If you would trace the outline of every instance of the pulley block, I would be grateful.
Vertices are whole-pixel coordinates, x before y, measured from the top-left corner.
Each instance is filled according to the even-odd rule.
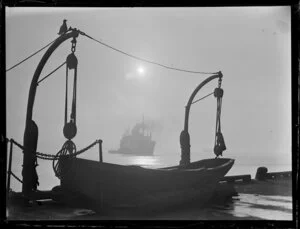
[[[72,121],[69,122],[65,124],[63,129],[63,133],[66,138],[70,140],[76,136],[77,130],[76,124]]]
[[[219,88],[215,88],[214,92],[214,96],[217,98],[222,98],[223,97],[223,93],[224,93],[223,89],[218,87]]]
[[[68,69],[76,69],[77,67],[78,62],[77,58],[73,52],[70,54],[69,54],[66,60],[67,65]]]

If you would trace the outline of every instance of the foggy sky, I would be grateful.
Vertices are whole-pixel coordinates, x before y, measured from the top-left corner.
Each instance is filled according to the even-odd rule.
[[[225,157],[235,158],[237,163],[278,163],[291,164],[291,50],[290,7],[239,7],[233,8],[126,8],[119,9],[103,8],[62,9],[52,8],[6,8],[6,69],[34,52],[56,38],[63,19],[67,19],[68,25],[79,29],[93,37],[131,54],[170,66],[190,70],[212,72],[222,71],[224,95],[221,120],[224,137],[228,149],[224,153]],[[156,154],[172,154],[179,163],[180,157],[179,136],[184,124],[184,108],[192,92],[208,75],[185,73],[166,69],[130,58],[98,44],[82,36],[78,36],[76,53],[78,60],[77,125],[78,131],[74,140],[79,150],[97,139],[102,139],[104,152],[118,147],[120,139],[126,128],[131,127],[144,116],[145,120],[153,124],[153,138],[157,141]],[[65,70],[62,68],[38,86],[34,107],[33,117],[39,128],[38,151],[54,154],[60,149],[65,140],[62,133],[64,116]],[[7,90],[7,137],[13,138],[21,143],[23,138],[29,87],[35,69],[44,51],[6,74]],[[216,106],[216,99],[212,96],[192,106],[190,116],[191,156],[192,160],[213,157],[213,152]],[[43,77],[63,62],[71,50],[71,44],[69,39],[61,45],[51,56],[40,77]],[[199,92],[195,99],[212,92],[217,85],[217,81],[212,81]],[[139,78],[137,70],[140,65],[145,69],[145,75]]]

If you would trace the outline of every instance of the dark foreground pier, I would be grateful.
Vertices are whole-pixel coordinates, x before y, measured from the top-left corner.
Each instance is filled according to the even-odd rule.
[[[8,220],[14,220],[18,219],[29,220],[50,220],[61,219],[76,220],[119,219],[156,219],[160,214],[167,215],[172,218],[173,210],[176,208],[168,208],[157,206],[155,211],[150,207],[144,211],[136,210],[134,206],[116,206],[108,211],[98,212],[97,213],[92,210],[83,208],[75,205],[71,206],[65,203],[54,201],[57,197],[53,191],[41,191],[37,193],[35,200],[24,206],[24,199],[20,193],[10,191],[7,206],[7,216]],[[241,194],[252,194],[257,196],[261,195],[268,196],[292,196],[292,176],[291,172],[283,172],[269,173],[266,167],[260,167],[257,170],[256,176],[253,180],[250,175],[226,176],[219,182],[212,199],[205,204],[205,206],[197,206],[197,198],[195,193],[195,201],[184,206],[180,206],[180,209],[193,209],[198,208],[200,209],[216,205],[221,206],[232,200],[232,198],[237,197]],[[230,219],[236,219],[233,215]],[[219,219],[224,219],[224,217]]]
[[[216,190],[215,196],[217,199],[222,201],[237,195],[240,193],[260,195],[271,195],[288,196],[292,196],[292,171],[276,172],[269,172],[268,174],[268,169],[265,167],[259,167],[257,170],[256,175],[254,179],[252,179],[250,174],[244,175],[230,176],[226,176],[220,181],[218,186]]]

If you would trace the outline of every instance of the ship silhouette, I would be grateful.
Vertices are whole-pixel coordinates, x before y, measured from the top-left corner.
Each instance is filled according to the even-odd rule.
[[[144,119],[142,122],[138,123],[132,128],[131,132],[128,130],[125,132],[120,141],[120,148],[117,150],[109,150],[108,153],[125,154],[137,155],[146,156],[153,155],[154,151],[155,143],[156,142],[152,140],[152,135],[147,126],[144,122]]]

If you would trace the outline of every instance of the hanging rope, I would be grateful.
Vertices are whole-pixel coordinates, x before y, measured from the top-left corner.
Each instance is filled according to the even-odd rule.
[[[71,157],[75,157],[76,150],[76,146],[71,140],[67,140],[64,144],[62,148],[56,155],[57,158],[59,158],[63,156],[67,156],[67,155]],[[62,171],[62,167],[60,163],[60,160],[53,160],[52,166],[56,177],[61,178]]]
[[[101,144],[102,142],[102,140],[97,140],[93,143],[87,147],[77,152],[76,151],[76,146],[71,140],[67,140],[64,144],[62,148],[55,156],[56,158],[60,158],[66,156],[73,158],[74,158],[81,153],[86,151],[98,143]],[[68,168],[64,168],[64,174],[63,173],[62,165],[60,160],[53,160],[52,167],[53,165],[53,170],[55,174],[55,176],[59,178],[59,179],[68,172],[69,169]],[[69,162],[72,163],[72,162],[73,161]],[[70,166],[70,165],[71,164],[67,165]]]
[[[47,75],[37,82],[38,84],[47,78],[59,69],[65,64],[67,63],[65,62],[60,65],[55,69]]]
[[[72,47],[71,49],[72,53],[67,56],[66,63],[66,85],[65,106],[65,121],[63,129],[63,133],[66,138],[70,140],[75,137],[77,132],[76,121],[76,106],[77,86],[77,70],[78,62],[77,58],[74,53],[76,49],[76,40],[77,39],[73,38],[72,43]],[[70,119],[68,122],[68,71],[74,69],[73,94],[71,109]]]
[[[23,181],[18,177],[11,171],[7,173],[10,175],[11,175],[17,180],[21,183],[23,183]]]
[[[75,125],[76,123],[76,109],[77,93],[77,66],[74,70],[74,77],[73,92],[72,107],[72,109],[70,117],[72,121],[72,123],[73,121]]]
[[[40,49],[26,58],[21,61],[8,69],[5,71],[7,72],[11,70],[19,65],[32,57],[37,54],[41,51],[45,49],[45,48],[49,46],[53,43],[54,43],[57,38],[56,39],[52,41],[45,46]]]
[[[217,74],[217,72],[210,72],[194,71],[177,68],[171,67],[152,61],[142,58],[138,57],[111,46],[92,37],[81,31],[78,32],[82,35],[83,35],[96,42],[113,50],[118,52],[135,59],[145,62],[155,65],[160,66],[164,68],[178,71],[190,73],[201,74]]]
[[[221,130],[221,118],[220,120],[221,114],[222,101],[223,93],[223,89],[220,88],[221,84],[219,80],[219,87],[215,89],[214,94],[214,95],[217,99],[217,107],[216,122],[215,139],[214,152],[216,156],[217,157],[222,156],[223,151],[226,150],[226,146],[225,143]]]
[[[209,94],[191,103],[192,104],[193,104],[200,101],[213,94],[215,93],[213,92]]]
[[[66,125],[67,121],[67,116],[68,100],[68,65],[66,65],[66,83],[65,98],[65,118],[64,125]]]

